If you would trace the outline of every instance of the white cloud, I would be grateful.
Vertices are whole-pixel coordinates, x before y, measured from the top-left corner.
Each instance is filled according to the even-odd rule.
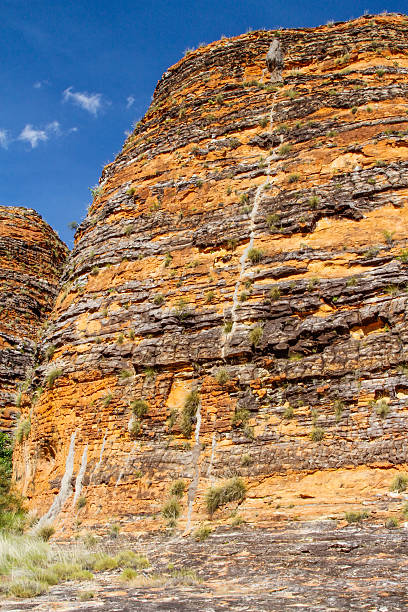
[[[38,129],[34,128],[31,124],[27,124],[21,132],[18,138],[18,140],[29,143],[32,148],[36,148],[40,142],[44,142],[48,140],[48,139],[51,134],[60,135],[60,125],[58,121],[54,121],[46,125],[44,129]]]
[[[34,88],[36,89],[40,89],[45,85],[49,85],[49,81],[45,80],[39,80],[41,81],[36,81],[33,85]]]
[[[135,98],[132,96],[128,96],[126,101],[127,101],[126,107],[127,109],[131,107],[134,103],[135,102]]]
[[[0,147],[6,149],[8,148],[8,135],[6,130],[2,129],[0,129]]]
[[[63,91],[63,102],[70,101],[80,107],[87,111],[96,116],[98,112],[103,106],[102,94],[98,93],[76,92],[72,92],[72,86]]]

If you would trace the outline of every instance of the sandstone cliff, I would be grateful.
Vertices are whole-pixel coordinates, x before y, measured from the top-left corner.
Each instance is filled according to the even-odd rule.
[[[34,210],[17,207],[0,206],[0,213],[0,353],[0,431],[11,431],[15,423],[19,410],[19,390],[33,366],[37,340],[57,294],[57,285],[68,250],[48,224]]]
[[[284,517],[335,514],[388,488],[391,477],[407,462],[408,330],[405,319],[408,275],[406,246],[408,178],[407,138],[408,120],[408,19],[399,15],[383,15],[312,29],[252,32],[236,38],[222,40],[191,52],[163,75],[145,118],[138,124],[115,161],[104,169],[99,188],[86,220],[81,224],[42,350],[53,357],[35,370],[33,405],[25,397],[24,410],[33,410],[31,436],[15,450],[15,479],[33,506],[72,525],[75,519],[97,527],[114,519],[139,530],[163,526],[160,513],[175,479],[183,479],[187,488],[181,499],[180,528],[207,517],[204,499],[209,486],[234,475],[242,477],[248,490],[239,512],[257,525]],[[265,58],[272,42],[283,55],[283,69],[277,61],[269,73]],[[227,520],[236,501],[213,515]]]

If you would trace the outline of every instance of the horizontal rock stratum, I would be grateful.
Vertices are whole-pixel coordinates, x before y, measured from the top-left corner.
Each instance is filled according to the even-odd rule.
[[[59,279],[68,250],[53,230],[34,210],[21,207],[0,206],[0,404],[0,430],[10,432],[15,425],[19,410],[19,389],[34,365],[36,342],[42,331],[41,325],[44,324],[55,300]]]
[[[408,18],[400,15],[381,15],[310,29],[251,32],[232,39],[223,39],[189,53],[162,76],[150,107],[114,162],[105,167],[90,212],[80,227],[42,350],[53,357],[36,369],[33,381],[34,403],[25,398],[22,409],[32,413],[31,434],[15,450],[15,480],[34,508],[65,525],[104,526],[112,520],[137,531],[163,527],[162,511],[175,480],[182,479],[187,487],[180,499],[179,528],[189,528],[207,517],[205,497],[210,486],[239,475],[247,487],[245,499],[239,502],[241,516],[255,524],[266,524],[283,516],[331,516],[388,488],[391,477],[407,463],[408,395],[407,261],[408,179]],[[227,520],[237,501],[215,511],[213,518]],[[272,43],[273,57],[265,60]]]

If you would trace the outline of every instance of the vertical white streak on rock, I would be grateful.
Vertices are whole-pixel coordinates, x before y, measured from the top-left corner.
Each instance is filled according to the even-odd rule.
[[[77,475],[75,483],[75,491],[73,500],[72,507],[74,507],[80,495],[82,488],[82,481],[86,470],[87,464],[87,455],[88,445],[86,445],[83,452],[81,462],[80,468]]]
[[[199,438],[201,425],[201,402],[200,402],[197,409],[196,415],[195,444],[192,453],[192,460],[194,468],[194,477],[188,490],[188,506],[187,519],[185,533],[189,531],[191,523],[191,517],[199,480],[200,470],[199,460],[201,447]]]
[[[231,318],[232,326],[231,331],[227,334],[224,333],[221,350],[221,356],[224,360],[229,337],[232,338],[235,332],[237,325],[237,318],[236,314],[239,304],[239,299],[238,295],[240,285],[245,275],[245,268],[249,253],[253,246],[255,237],[256,221],[263,191],[270,182],[271,162],[277,158],[275,151],[274,149],[271,154],[267,157],[267,163],[266,178],[265,182],[258,186],[255,193],[254,203],[251,211],[249,233],[249,241],[240,258],[240,263],[239,276],[234,288],[233,301],[231,312]],[[274,120],[276,94],[274,95],[269,116],[269,132],[272,133]],[[283,137],[280,138],[282,143]]]
[[[71,437],[70,444],[65,465],[65,471],[61,483],[60,489],[51,506],[45,515],[43,515],[35,527],[33,531],[35,531],[44,524],[48,522],[52,522],[59,514],[65,502],[71,493],[72,492],[71,483],[74,467],[74,457],[76,432],[72,432]]]
[[[96,474],[100,467],[102,462],[102,458],[106,442],[107,431],[106,429],[105,434],[102,443],[99,459],[90,477],[90,480],[89,485],[90,485],[95,474]]]
[[[208,468],[207,473],[207,478],[210,478],[211,485],[214,479],[211,475],[214,458],[215,458],[217,441],[217,435],[215,431],[212,438],[212,443],[211,454]]]
[[[122,478],[125,471],[129,466],[133,458],[133,455],[137,448],[138,443],[135,441],[129,452],[125,463],[121,470],[117,480],[115,484],[115,489],[120,483]]]

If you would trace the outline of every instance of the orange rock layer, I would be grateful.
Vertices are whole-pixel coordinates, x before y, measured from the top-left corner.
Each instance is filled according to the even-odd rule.
[[[248,488],[240,512],[256,525],[280,518],[283,498],[286,516],[333,515],[388,488],[391,477],[407,462],[408,389],[407,298],[408,147],[408,19],[401,15],[382,15],[313,29],[258,31],[213,43],[190,53],[163,75],[147,113],[127,140],[116,160],[104,169],[97,194],[88,215],[79,228],[64,285],[51,316],[47,342],[53,349],[52,359],[35,370],[33,404],[26,397],[25,410],[33,412],[31,434],[15,452],[15,480],[32,505],[68,527],[80,520],[84,525],[103,526],[112,520],[141,531],[163,526],[162,512],[174,481],[182,478],[187,488],[180,502],[179,527],[188,529],[207,516],[205,499],[208,488],[238,474]],[[272,78],[264,60],[273,40],[279,41],[284,57],[284,68]],[[226,505],[213,515],[226,520],[232,507]]]

